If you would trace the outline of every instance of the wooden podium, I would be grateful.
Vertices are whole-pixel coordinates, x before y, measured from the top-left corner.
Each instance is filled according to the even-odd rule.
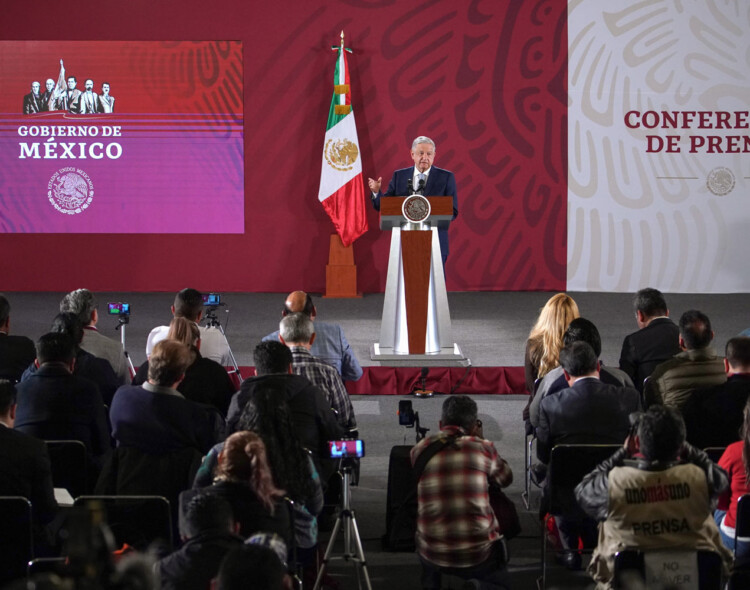
[[[387,278],[379,342],[371,346],[371,358],[382,365],[401,366],[467,366],[471,363],[452,340],[451,323],[440,246],[437,232],[438,228],[447,228],[453,216],[453,199],[449,196],[426,197],[416,194],[405,197],[383,197],[380,203],[380,229],[392,231]]]

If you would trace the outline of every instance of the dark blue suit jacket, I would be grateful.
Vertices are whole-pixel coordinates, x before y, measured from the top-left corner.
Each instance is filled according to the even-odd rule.
[[[429,172],[424,192],[424,196],[451,196],[453,200],[453,220],[458,216],[458,206],[455,176],[452,172],[432,166]],[[399,196],[408,196],[408,181],[414,177],[414,166],[395,171],[385,193],[379,193],[373,200],[373,204],[376,211],[380,211],[380,197]],[[438,229],[442,256],[446,258],[449,252],[448,235],[447,229]]]

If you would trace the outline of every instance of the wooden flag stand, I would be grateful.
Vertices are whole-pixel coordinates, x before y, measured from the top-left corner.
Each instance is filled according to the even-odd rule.
[[[329,256],[329,261],[326,267],[326,291],[323,298],[362,298],[362,293],[357,291],[357,268],[354,263],[353,244],[345,248],[337,232],[330,235]]]

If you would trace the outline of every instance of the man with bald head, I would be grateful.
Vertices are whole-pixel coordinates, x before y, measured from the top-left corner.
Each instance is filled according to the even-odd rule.
[[[303,291],[294,291],[287,296],[282,314],[282,318],[291,313],[303,313],[315,322],[315,332],[316,336],[310,351],[313,356],[320,359],[334,367],[345,381],[355,381],[360,379],[363,373],[361,366],[346,338],[341,327],[337,324],[315,321],[317,312],[310,295]],[[263,337],[263,341],[273,340],[279,341],[279,330]]]

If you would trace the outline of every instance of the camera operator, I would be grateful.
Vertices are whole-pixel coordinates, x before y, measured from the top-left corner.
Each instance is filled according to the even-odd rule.
[[[506,565],[507,555],[498,522],[490,504],[489,487],[491,482],[505,488],[512,483],[512,472],[507,462],[500,458],[492,442],[483,438],[481,421],[477,417],[477,405],[470,397],[453,395],[446,398],[443,404],[439,433],[420,441],[411,451],[412,465],[416,464],[423,453],[431,453],[430,448],[439,448],[425,465],[418,483],[417,549],[422,566],[422,587],[426,590],[439,590],[441,573],[459,576],[464,579],[481,583],[482,588],[509,588],[509,576]]]

